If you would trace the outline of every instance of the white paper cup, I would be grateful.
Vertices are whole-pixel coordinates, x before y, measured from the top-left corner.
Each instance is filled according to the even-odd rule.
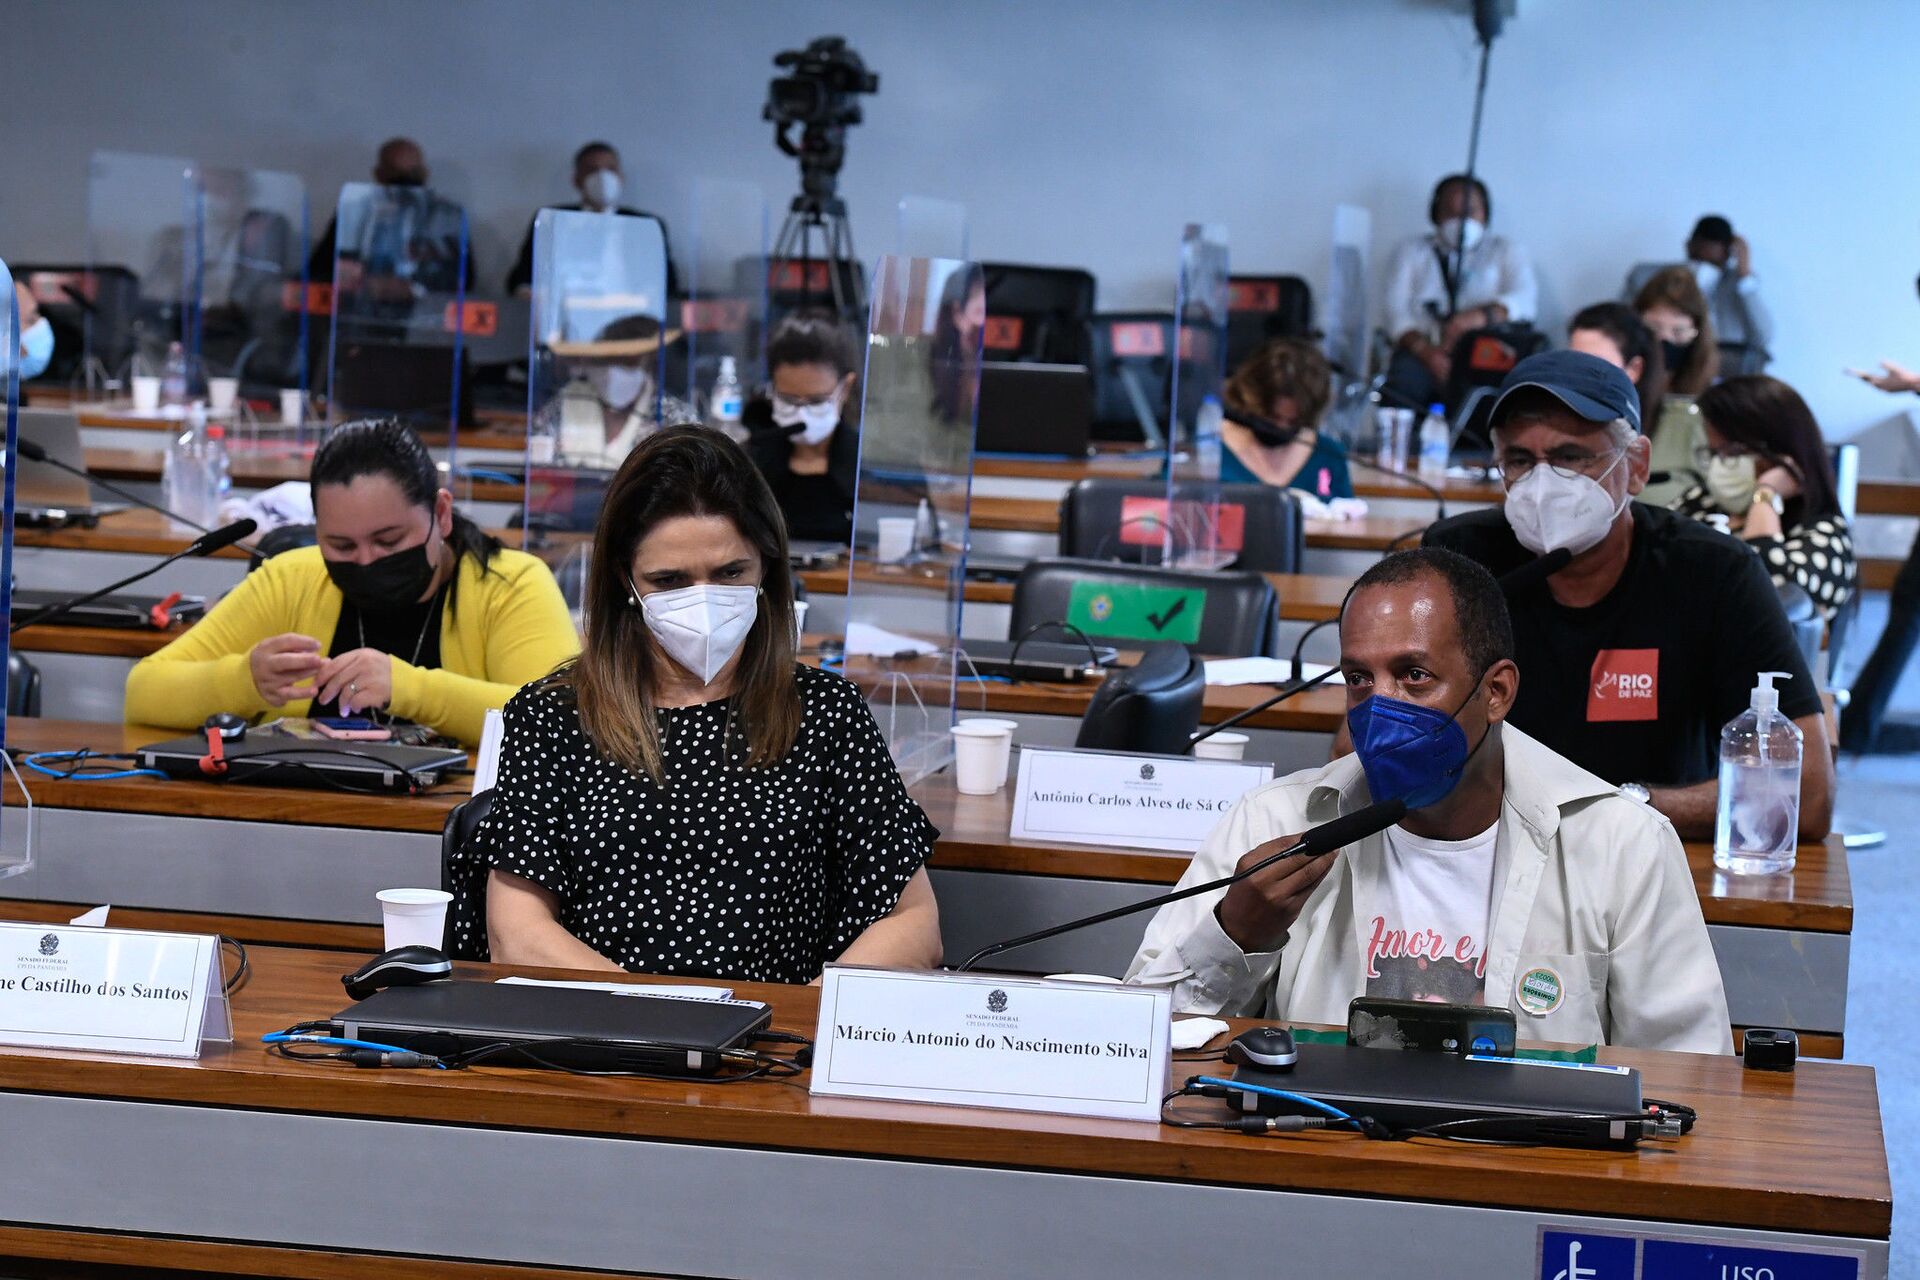
[[[216,415],[227,415],[233,411],[238,395],[239,384],[238,379],[230,377],[216,377],[208,379],[208,405],[210,412]]]
[[[437,948],[442,948],[446,915],[452,894],[439,889],[397,888],[380,891],[376,894],[382,909],[386,951],[412,944]]]
[[[131,379],[133,412],[140,415],[154,415],[158,413],[161,388],[161,377],[152,375],[134,375]]]
[[[883,563],[898,563],[907,559],[912,553],[916,521],[909,517],[880,518],[877,523],[878,535],[877,540],[876,559]]]
[[[806,618],[810,607],[810,601],[799,600],[794,602],[794,641],[796,648],[800,647],[805,631]]]
[[[1248,735],[1236,732],[1222,731],[1193,745],[1192,755],[1197,759],[1242,760],[1249,739]]]
[[[1011,739],[1007,730],[964,722],[953,726],[950,731],[954,739],[956,788],[960,793],[970,795],[992,795],[1003,785],[1006,777],[1002,743]]]
[[[1010,769],[1013,735],[1019,727],[1017,722],[1005,719],[978,717],[967,717],[958,722],[963,725],[977,725],[1005,731],[1006,737],[1000,741],[999,750],[998,775],[1003,786]]]
[[[280,404],[281,424],[291,426],[299,426],[304,421],[304,393],[296,387],[280,391]]]

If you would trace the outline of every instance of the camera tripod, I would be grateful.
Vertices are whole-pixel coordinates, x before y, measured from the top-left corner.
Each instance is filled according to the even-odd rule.
[[[775,286],[774,293],[798,294],[796,308],[830,304],[835,315],[863,327],[866,319],[866,299],[844,201],[836,196],[805,192],[795,197],[773,247],[772,260],[775,279],[783,284],[789,264],[797,264],[800,273],[797,290]],[[824,287],[816,286],[814,262],[824,263],[826,280]],[[817,256],[813,247],[817,236],[821,251]]]

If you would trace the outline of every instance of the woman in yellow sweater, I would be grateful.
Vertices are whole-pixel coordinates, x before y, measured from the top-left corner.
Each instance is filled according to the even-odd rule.
[[[477,744],[487,709],[500,708],[522,685],[548,674],[579,651],[578,636],[550,570],[531,555],[506,549],[453,507],[430,453],[413,431],[395,420],[362,420],[334,429],[316,453],[311,471],[318,546],[284,553],[264,562],[184,635],[135,665],[126,685],[126,718],[130,722],[191,729],[219,711],[259,718],[274,708],[287,715],[354,715],[375,712],[424,725],[465,744]]]

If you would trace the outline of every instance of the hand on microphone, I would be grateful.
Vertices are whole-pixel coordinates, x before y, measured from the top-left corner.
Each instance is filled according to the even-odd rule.
[[[1336,864],[1336,856],[1290,857],[1229,887],[1215,911],[1223,931],[1245,953],[1273,951],[1282,945],[1310,895]],[[1299,842],[1301,835],[1292,833],[1258,845],[1239,860],[1235,870],[1243,869]]]

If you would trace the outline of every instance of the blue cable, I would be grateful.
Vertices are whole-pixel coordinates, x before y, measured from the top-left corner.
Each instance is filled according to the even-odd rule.
[[[1338,1120],[1357,1125],[1354,1117],[1324,1102],[1304,1095],[1260,1085],[1210,1076],[1195,1077],[1194,1084],[1215,1086],[1230,1090],[1275,1097],[1304,1106]]]
[[[75,762],[91,758],[94,753],[85,750],[34,753],[21,757],[20,762],[29,769],[48,777],[72,781],[104,781],[138,777],[167,778],[164,772],[152,769],[128,769],[97,773],[84,773],[55,770],[40,762],[44,760]]]
[[[347,1048],[355,1048],[394,1053],[418,1053],[399,1046],[356,1039],[307,1033],[273,1032],[262,1036],[263,1043],[274,1044],[295,1042]],[[436,1061],[436,1066],[446,1070],[445,1063]],[[422,1057],[432,1057],[423,1053]]]

